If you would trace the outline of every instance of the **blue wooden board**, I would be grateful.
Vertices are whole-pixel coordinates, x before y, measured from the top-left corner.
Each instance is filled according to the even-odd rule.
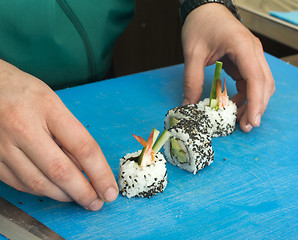
[[[168,164],[168,185],[164,192],[149,199],[127,198],[119,196],[115,202],[106,204],[100,212],[89,212],[74,203],[64,203],[19,192],[0,182],[0,195],[25,211],[67,239],[154,239],[159,238],[172,239],[298,239],[297,208],[297,174],[298,146],[297,142],[298,130],[298,69],[267,54],[266,56],[276,82],[276,92],[272,98],[262,119],[261,127],[254,129],[248,134],[241,131],[238,125],[233,135],[213,139],[213,148],[215,152],[215,158],[213,163],[195,175]],[[136,151],[141,147],[132,136],[133,133],[144,137],[148,136],[153,127],[162,130],[165,115],[168,110],[182,103],[182,91],[183,65],[174,66],[86,85],[58,91],[58,95],[73,113],[87,128],[100,145],[117,179],[119,159],[128,152]],[[205,69],[205,83],[203,97],[207,97],[210,90],[214,66]],[[234,82],[228,77],[228,91],[230,96],[236,92]]]

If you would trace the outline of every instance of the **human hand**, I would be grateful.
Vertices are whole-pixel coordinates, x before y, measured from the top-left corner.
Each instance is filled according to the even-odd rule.
[[[0,60],[0,180],[20,191],[42,196],[46,196],[61,201],[75,201],[86,209],[95,211],[100,209],[105,201],[109,202],[115,200],[118,194],[118,188],[112,172],[99,146],[79,121],[75,118],[58,97],[48,86],[38,79],[21,71],[8,63]],[[84,176],[81,170],[85,172],[90,181]]]
[[[262,116],[275,89],[274,81],[269,67],[264,56],[262,45],[258,39],[232,15],[226,7],[217,3],[209,3],[201,6],[191,12],[187,17],[182,30],[182,41],[185,61],[184,80],[184,97],[183,104],[192,103],[196,103],[200,100],[202,92],[204,80],[204,70],[205,66],[213,64],[220,59],[223,63],[223,67],[228,74],[236,81],[236,87],[238,92],[232,99],[238,106],[237,120],[240,122],[240,126],[243,131],[248,132],[254,127],[259,127]]]

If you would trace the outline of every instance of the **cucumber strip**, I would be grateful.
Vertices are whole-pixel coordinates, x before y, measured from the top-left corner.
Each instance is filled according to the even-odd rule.
[[[183,149],[179,143],[177,139],[173,138],[170,139],[171,145],[171,155],[172,153],[174,157],[175,156],[178,161],[179,162],[183,164],[183,163],[187,163],[186,153]]]
[[[138,160],[137,162],[140,167],[143,159],[144,153],[146,149],[145,146],[142,150],[141,154],[139,155]]]
[[[179,120],[173,117],[171,117],[170,120],[170,127],[171,127],[175,126],[178,122]]]
[[[153,136],[153,146],[155,142],[156,141],[158,136],[160,132],[161,131],[159,131],[156,129],[154,127],[152,131],[154,131]]]
[[[186,153],[182,150],[172,149],[171,152],[175,158],[176,158],[179,163],[183,164],[188,162],[186,157]]]
[[[210,103],[210,107],[213,109],[217,110],[218,108],[219,103],[217,99],[211,99]]]
[[[157,140],[155,144],[154,144],[152,149],[155,154],[158,153],[161,148],[168,139],[170,137],[170,133],[166,130],[163,131],[163,132]]]
[[[217,98],[216,93],[216,84],[218,79],[220,79],[221,72],[223,63],[219,61],[217,61],[215,66],[215,70],[214,75],[212,86],[210,94],[210,98],[209,105],[211,108],[211,101],[212,99],[216,99]]]
[[[159,131],[154,128],[152,129],[154,130],[152,130],[148,139],[147,142],[148,143],[150,136],[151,138],[152,133],[153,135],[153,142],[151,146],[148,146],[148,144],[147,145],[146,147],[143,148],[141,153],[139,157],[137,162],[140,167],[143,160],[144,154],[147,149],[147,148],[152,147],[153,144],[155,140],[159,134]]]

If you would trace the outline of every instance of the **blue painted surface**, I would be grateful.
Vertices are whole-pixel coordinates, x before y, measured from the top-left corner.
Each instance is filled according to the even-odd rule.
[[[270,11],[269,13],[270,15],[285,21],[296,25],[297,27],[298,25],[298,10],[290,12],[286,12]]]
[[[120,196],[115,202],[106,204],[100,212],[88,212],[74,203],[62,203],[46,198],[42,198],[19,192],[0,182],[0,195],[16,205],[67,239],[154,239],[158,238],[173,239],[298,239],[297,208],[297,173],[298,147],[297,142],[298,130],[298,89],[297,85],[298,69],[266,54],[266,56],[276,82],[276,92],[272,98],[262,119],[261,127],[255,129],[249,134],[244,133],[237,127],[235,132],[230,136],[213,139],[213,148],[215,152],[215,161],[196,175],[189,173],[168,164],[168,185],[164,192],[149,199],[127,198]],[[164,117],[168,109],[180,105],[182,101],[182,88],[183,64],[170,67],[63,90],[57,92],[67,106],[73,113],[87,128],[100,145],[117,179],[119,159],[128,152],[138,151],[139,145],[130,133],[147,137],[153,127],[162,130]],[[206,69],[203,98],[208,96],[214,69],[214,65]],[[230,96],[236,92],[234,82],[228,78],[228,91]]]

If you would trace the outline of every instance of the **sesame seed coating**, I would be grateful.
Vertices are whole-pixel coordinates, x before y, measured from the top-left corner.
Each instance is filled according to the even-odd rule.
[[[134,197],[149,198],[158,193],[163,192],[167,184],[167,178],[166,161],[163,156],[160,152],[155,155],[155,160],[151,165],[141,169],[135,160],[137,159],[141,152],[141,150],[135,153],[129,154],[120,159],[119,173],[118,180],[119,190],[122,195],[129,198]]]
[[[207,132],[203,132],[198,131],[199,127],[198,128],[199,122],[192,119],[181,119],[177,124],[169,129],[172,138],[175,138],[186,153],[187,161],[186,163],[182,163],[172,154],[172,150],[171,141],[169,140],[165,143],[164,147],[166,156],[168,161],[173,164],[183,169],[195,174],[201,169],[209,165],[213,162],[214,157],[214,153],[212,149],[211,140],[211,135]]]

